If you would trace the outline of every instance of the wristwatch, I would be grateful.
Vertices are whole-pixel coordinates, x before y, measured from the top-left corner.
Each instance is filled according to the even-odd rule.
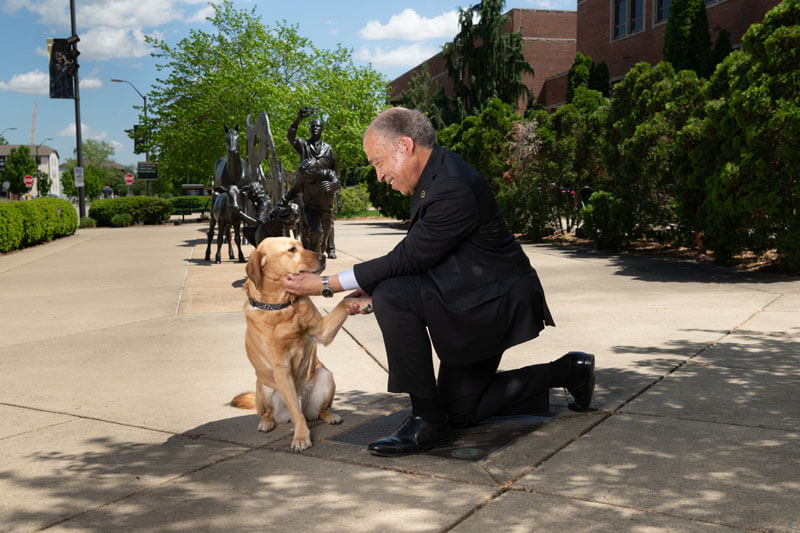
[[[323,297],[330,298],[334,296],[334,292],[329,285],[329,276],[321,276],[322,284],[322,289],[321,294]]]

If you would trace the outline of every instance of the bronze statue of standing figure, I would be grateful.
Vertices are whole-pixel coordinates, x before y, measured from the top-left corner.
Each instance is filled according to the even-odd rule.
[[[333,239],[333,209],[336,193],[339,189],[338,170],[336,159],[333,150],[330,145],[322,141],[323,126],[321,120],[315,118],[309,123],[310,135],[307,140],[297,138],[297,129],[302,120],[317,112],[312,107],[303,107],[298,112],[297,117],[288,129],[287,139],[290,144],[300,155],[300,162],[294,183],[283,199],[286,204],[301,193],[306,224],[303,225],[302,236],[303,247],[320,252],[326,252],[331,259],[336,257]]]

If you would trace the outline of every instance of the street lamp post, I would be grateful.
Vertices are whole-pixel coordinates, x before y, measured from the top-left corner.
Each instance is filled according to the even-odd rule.
[[[141,93],[130,81],[118,79],[111,79],[110,81],[118,83],[126,83],[130,85],[143,100],[143,111],[145,126],[145,131],[147,127],[147,100],[146,96]],[[146,147],[146,160],[149,161],[149,147]]]
[[[41,182],[41,174],[40,163],[38,157],[38,153],[39,147],[49,140],[53,140],[53,138],[46,138],[40,143],[36,146],[35,153],[35,159],[37,167],[37,187],[40,197],[42,196],[42,192],[39,186]]]
[[[18,128],[14,127],[10,127],[6,128],[0,132],[0,137],[2,137],[5,132],[11,130],[15,130]]]

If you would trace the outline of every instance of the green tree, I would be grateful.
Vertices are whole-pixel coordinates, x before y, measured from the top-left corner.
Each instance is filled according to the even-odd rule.
[[[461,9],[459,15],[460,30],[452,42],[446,43],[443,48],[448,74],[454,85],[454,95],[445,118],[448,124],[459,122],[466,116],[476,114],[494,97],[515,107],[520,105],[524,107],[533,101],[534,96],[523,80],[524,75],[533,76],[534,70],[524,57],[521,29],[513,33],[504,33],[503,28],[511,18],[501,13],[505,3],[501,0],[483,0],[470,8]],[[478,23],[473,21],[477,15]]]
[[[701,221],[705,244],[714,251],[715,259],[725,264],[744,249],[758,253],[776,247],[781,260],[791,268],[800,271],[800,150],[800,96],[800,0],[784,0],[766,14],[763,23],[751,26],[742,39],[742,48],[726,57],[710,79],[706,93],[706,105],[684,132],[686,144],[695,148],[690,154],[692,168],[686,174],[698,190],[705,191],[705,202],[696,209],[697,219]]]
[[[594,64],[589,81],[588,88],[600,92],[605,97],[609,97],[610,91],[609,72],[608,67],[605,61],[601,61],[600,63]]]
[[[713,64],[713,60],[708,20],[704,0],[672,0],[664,38],[663,55],[664,61],[671,63],[675,70],[693,70],[701,77],[709,77]]]
[[[39,196],[46,196],[49,194],[52,183],[49,177],[48,173],[42,171],[37,180],[37,187]]]
[[[602,136],[602,111],[609,102],[598,92],[579,86],[575,92],[572,103],[560,107],[551,114],[541,111],[533,113],[525,122],[514,125],[511,134],[509,167],[498,193],[498,200],[511,227],[536,238],[558,231],[570,231],[577,226],[580,206],[579,193],[583,187],[592,186],[602,177],[602,169],[596,164]]]
[[[230,0],[214,5],[214,13],[208,20],[213,27],[211,31],[191,30],[190,35],[173,46],[162,40],[150,39],[158,69],[164,74],[149,91],[152,113],[150,120],[151,151],[158,155],[159,181],[155,190],[177,191],[181,183],[188,181],[211,184],[216,159],[226,154],[223,125],[240,126],[240,153],[245,154],[245,122],[248,113],[255,119],[263,110],[268,113],[278,155],[288,169],[297,168],[298,156],[283,139],[299,108],[308,105],[314,106],[324,121],[324,139],[334,147],[341,170],[364,162],[360,140],[364,129],[384,105],[386,94],[385,80],[371,68],[361,68],[354,65],[351,51],[340,46],[334,50],[320,50],[294,26],[281,21],[273,27],[266,27],[254,11],[236,10]],[[307,120],[298,135],[306,135]]]
[[[4,136],[0,135],[0,145],[7,145],[8,143]]]
[[[713,52],[713,61],[712,70],[728,56],[733,50],[730,39],[730,33],[724,28],[720,30],[720,31],[715,42]]]
[[[408,89],[402,95],[399,104],[406,108],[419,110],[430,119],[434,127],[438,130],[445,126],[442,114],[442,103],[445,98],[443,89],[438,81],[432,81],[427,63],[423,63],[418,72],[413,75],[409,81]]]
[[[114,149],[108,142],[88,139],[83,142],[82,153],[84,176],[84,194],[89,198],[96,198],[100,196],[102,188],[106,183],[110,183],[124,174],[123,169],[113,161]],[[65,194],[72,196],[77,195],[77,189],[74,184],[74,169],[77,165],[77,158],[69,158],[64,164],[64,171],[61,178],[62,187]]]
[[[30,151],[28,145],[21,145],[16,148],[12,149],[6,159],[6,169],[4,175],[4,179],[10,182],[9,192],[15,194],[22,194],[27,193],[29,189],[24,182],[24,177],[27,175],[36,176],[37,170],[36,162],[30,155]]]
[[[676,224],[675,197],[679,192],[674,169],[686,155],[677,148],[677,137],[697,107],[702,107],[704,82],[691,70],[675,71],[670,63],[663,62],[653,67],[646,63],[638,63],[616,87],[606,118],[601,150],[606,176],[597,184],[597,188],[609,192],[622,203],[625,220],[619,221],[628,241],[644,237],[668,237],[663,232]]]
[[[590,57],[578,52],[568,73],[567,80],[567,88],[566,97],[568,103],[572,102],[576,88],[581,87],[588,87],[592,73],[594,69],[594,60]]]
[[[495,193],[507,168],[508,154],[508,136],[514,123],[523,118],[515,110],[515,106],[504,102],[497,98],[492,98],[487,103],[484,109],[476,115],[466,117],[460,124],[452,124],[438,133],[438,143],[458,154],[482,174]]]
[[[607,65],[603,60],[597,65],[591,57],[578,52],[568,73],[567,82],[567,104],[572,102],[576,91],[579,87],[583,87],[600,92],[602,96],[609,97],[609,73]]]

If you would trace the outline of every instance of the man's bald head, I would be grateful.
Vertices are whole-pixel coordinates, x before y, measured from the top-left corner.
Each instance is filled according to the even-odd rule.
[[[430,149],[436,143],[436,131],[428,118],[421,111],[398,107],[394,107],[386,110],[377,116],[370,125],[365,133],[372,131],[379,137],[388,140],[392,140],[401,137],[410,137],[416,145]]]

